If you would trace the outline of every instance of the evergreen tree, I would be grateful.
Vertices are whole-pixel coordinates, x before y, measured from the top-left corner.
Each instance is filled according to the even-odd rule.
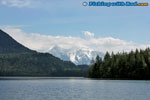
[[[115,54],[113,53],[110,55],[107,51],[106,53],[103,60],[98,56],[96,57],[95,61],[91,66],[89,69],[89,77],[96,78],[116,78],[133,79],[150,79],[150,49],[148,48],[144,50],[138,50],[137,48],[135,52],[132,51],[128,53],[124,52],[123,53],[119,53]]]

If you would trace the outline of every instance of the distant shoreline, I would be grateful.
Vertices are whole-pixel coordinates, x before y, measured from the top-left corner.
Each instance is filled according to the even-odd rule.
[[[30,76],[32,77],[28,76],[27,77],[25,76],[3,76],[5,77],[1,76],[0,75],[0,80],[41,80],[54,79],[82,79],[95,80],[141,80],[150,81],[150,80],[140,79],[134,79],[120,78],[95,78],[81,77],[43,77],[39,76],[41,77],[35,76]]]
[[[36,77],[31,76],[33,77],[29,77],[23,76],[24,77],[20,76],[10,76],[12,77],[8,76],[9,77],[5,76],[4,77],[0,77],[0,80],[33,80],[46,79],[84,79],[84,77],[40,77],[34,76]]]

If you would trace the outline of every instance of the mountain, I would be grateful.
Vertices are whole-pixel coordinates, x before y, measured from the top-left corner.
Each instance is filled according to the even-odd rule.
[[[0,31],[0,76],[86,76],[88,67],[86,66],[76,66],[76,65],[69,61],[64,61],[48,53],[40,53],[29,49],[20,44],[12,38],[6,33],[1,30]]]
[[[98,51],[90,49],[91,48],[69,48],[71,49],[62,48],[58,46],[53,46],[51,49],[46,51],[47,52],[48,52],[61,59],[65,61],[70,61],[77,65],[85,64],[89,65],[92,59],[93,58],[94,58],[98,55],[100,55],[102,58],[104,55],[104,54]],[[32,51],[25,47],[21,44],[19,43],[7,34],[1,30],[0,31],[0,53],[17,53],[32,52]]]
[[[1,30],[0,31],[0,53],[18,53],[29,52],[33,52],[33,51],[25,47],[16,41],[11,37],[7,34]]]
[[[87,48],[81,48],[75,49],[77,48],[65,49],[58,46],[55,46],[51,48],[48,52],[52,54],[57,57],[61,58],[61,59],[66,61],[70,61],[76,64],[76,65],[80,65],[85,64],[89,65],[92,59],[96,57],[98,55],[102,57],[104,56],[104,54],[98,51],[95,51],[91,49]]]

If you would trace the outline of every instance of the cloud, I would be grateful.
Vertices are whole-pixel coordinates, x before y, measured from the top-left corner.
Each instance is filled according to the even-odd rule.
[[[88,37],[94,37],[94,33],[92,33],[88,31],[83,31],[84,35]]]
[[[93,33],[86,31],[86,35],[91,36],[92,36],[93,38],[88,39],[79,37],[73,37],[57,36],[45,35],[37,33],[27,33],[22,30],[21,29],[9,26],[1,28],[16,40],[27,47],[31,49],[43,52],[48,52],[52,47],[56,46],[60,46],[61,48],[70,49],[87,49],[96,50],[105,53],[106,51],[111,52],[113,51],[114,53],[119,52],[125,51],[127,52],[133,50],[137,49],[136,48],[140,49],[144,49],[148,47],[150,47],[150,45],[144,45],[126,41],[111,37],[106,37],[94,38],[93,36],[94,36],[94,33]]]
[[[54,12],[61,9],[61,10],[64,9],[68,10],[68,8],[72,9],[75,8],[73,9],[77,8],[76,9],[80,7],[82,7],[80,2],[73,0],[0,0],[0,4],[4,6],[11,7],[20,8],[24,8],[22,7],[27,8],[37,8],[44,9],[50,11],[54,11]]]
[[[23,7],[30,8],[39,8],[43,7],[48,6],[48,1],[50,0],[1,0],[0,3],[2,5],[10,7],[23,8]]]
[[[1,0],[1,4],[6,6],[15,7],[20,7],[18,8],[22,7],[25,7],[30,5],[32,0]]]

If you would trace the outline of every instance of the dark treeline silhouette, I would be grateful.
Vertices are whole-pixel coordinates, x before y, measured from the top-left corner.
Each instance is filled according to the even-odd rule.
[[[113,54],[115,53],[110,54],[107,52],[103,60],[101,57],[97,56],[95,60],[93,60],[90,69],[89,67],[88,76],[91,78],[105,78],[122,79],[150,79],[150,48],[148,48],[144,50],[140,50],[136,49],[136,52],[132,51],[128,53],[121,53]]]
[[[74,64],[71,62],[67,61],[63,61],[58,58],[55,57],[50,54],[46,53],[39,53],[36,52],[32,53],[20,53],[4,54],[0,54],[0,76],[51,76],[51,77],[55,76],[64,77],[73,77],[71,76],[75,77],[82,76],[82,77],[87,75],[87,73],[88,67],[83,65],[78,66]]]

